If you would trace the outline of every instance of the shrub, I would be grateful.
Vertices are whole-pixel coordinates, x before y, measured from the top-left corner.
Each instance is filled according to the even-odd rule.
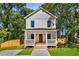
[[[64,36],[64,38],[59,38],[58,41],[58,47],[65,47],[66,43],[67,45],[67,40]]]
[[[74,40],[74,35],[75,34],[71,33],[67,35],[69,41],[73,42]]]
[[[73,48],[72,44],[67,44],[66,43],[65,48]]]
[[[65,38],[59,38],[58,40],[58,44],[62,44],[62,45],[67,43],[67,39]]]

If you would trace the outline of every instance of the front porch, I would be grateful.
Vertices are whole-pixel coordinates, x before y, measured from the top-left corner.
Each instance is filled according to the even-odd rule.
[[[25,36],[24,43],[25,47],[28,46],[35,46],[39,43],[42,43],[47,46],[57,46],[57,30],[25,30]]]

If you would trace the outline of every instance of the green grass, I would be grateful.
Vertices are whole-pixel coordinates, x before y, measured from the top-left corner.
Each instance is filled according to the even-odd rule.
[[[30,55],[32,52],[32,48],[28,48],[26,49],[25,49],[18,53],[17,55]]]
[[[21,49],[23,47],[21,46],[10,46],[12,47],[0,48],[0,51],[5,50],[10,50]]]
[[[79,49],[77,48],[49,48],[48,50],[51,56],[79,56]]]

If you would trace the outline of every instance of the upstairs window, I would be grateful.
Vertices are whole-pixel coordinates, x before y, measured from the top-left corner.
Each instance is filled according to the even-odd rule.
[[[51,27],[51,21],[49,19],[47,22],[47,27]]]
[[[34,21],[31,21],[31,27],[34,27]]]
[[[47,34],[47,39],[51,39],[51,34]]]
[[[31,34],[31,39],[34,39],[34,34]]]

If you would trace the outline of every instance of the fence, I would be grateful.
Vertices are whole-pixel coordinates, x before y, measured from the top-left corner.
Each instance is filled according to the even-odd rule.
[[[14,40],[11,40],[1,43],[1,48],[13,46],[20,46],[20,40],[18,39]]]

